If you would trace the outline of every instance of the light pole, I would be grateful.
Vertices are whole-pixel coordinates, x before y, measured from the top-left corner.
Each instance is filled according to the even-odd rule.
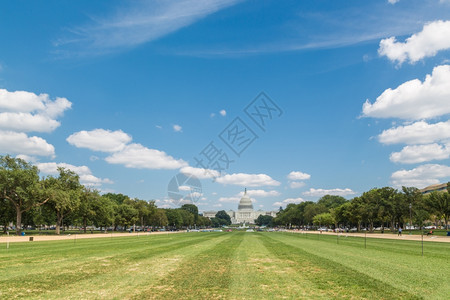
[[[411,229],[412,231],[412,203],[409,204],[410,216],[410,234],[409,232],[410,236],[412,234]]]

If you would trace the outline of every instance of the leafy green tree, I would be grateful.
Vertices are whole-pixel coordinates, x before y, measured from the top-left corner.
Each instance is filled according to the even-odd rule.
[[[7,199],[13,205],[16,215],[16,233],[18,236],[21,232],[22,220],[22,214],[30,210],[35,207],[45,204],[49,199],[43,195],[43,188],[39,179],[39,172],[37,167],[32,165],[21,159],[17,158],[13,158],[8,155],[6,156],[0,156],[0,194],[2,199]]]
[[[427,204],[431,211],[437,215],[439,220],[440,220],[444,219],[444,223],[447,228],[448,224],[448,220],[450,215],[450,194],[447,192],[434,192],[430,193],[426,200]]]
[[[198,207],[196,205],[192,204],[185,204],[181,206],[181,210],[182,209],[189,211],[194,217],[194,222],[197,223],[198,221]]]
[[[183,222],[183,218],[181,213],[179,209],[165,209],[166,217],[167,215],[168,224],[169,226],[180,227],[182,226]]]
[[[11,202],[6,199],[0,199],[0,224],[3,225],[3,232],[5,233],[7,232],[7,228],[10,222],[14,221],[14,212],[15,214],[14,208],[11,203]]]
[[[221,225],[230,225],[231,223],[231,217],[227,214],[225,210],[221,210],[216,213],[215,218],[216,218],[223,221],[220,221]]]
[[[160,209],[158,207],[155,211],[155,213],[151,216],[150,220],[150,224],[152,224],[152,226],[158,226],[160,227],[167,226],[169,222],[165,211],[164,209]]]
[[[76,212],[77,216],[76,216],[81,222],[85,234],[86,233],[88,224],[90,225],[94,220],[96,216],[96,212],[94,204],[99,201],[100,195],[98,191],[90,189],[91,188],[82,187],[82,190],[80,194],[80,201],[79,206]]]
[[[63,224],[63,218],[77,209],[80,204],[80,198],[82,191],[82,187],[79,181],[79,176],[73,171],[63,168],[58,168],[59,176],[57,179],[51,176],[45,178],[44,183],[46,189],[45,193],[49,199],[49,204],[56,213],[56,234],[60,234],[60,229]]]
[[[347,202],[347,201],[344,197],[335,195],[325,195],[319,199],[317,203],[320,205],[324,205],[327,209],[330,209],[335,208]]]
[[[322,213],[315,216],[314,216],[313,220],[314,224],[321,226],[322,225],[326,226],[330,226],[334,224],[336,222],[330,213]]]
[[[103,196],[97,197],[96,196],[91,198],[92,202],[92,209],[95,213],[92,219],[93,223],[96,227],[104,228],[106,233],[107,227],[112,226],[115,220],[115,214],[117,210],[118,204],[114,201],[107,197]]]
[[[304,209],[304,219],[306,224],[312,224],[314,216],[315,216],[322,213],[328,212],[328,209],[322,204],[321,204],[310,202]]]
[[[186,227],[194,225],[195,219],[194,215],[189,211],[184,209],[179,209],[179,214],[180,212],[183,221],[182,222],[182,226],[186,226]]]
[[[138,219],[139,214],[138,210],[133,207],[134,206],[125,202],[124,202],[121,204],[116,206],[115,219],[115,224],[119,226],[121,226],[126,230],[128,226],[131,226],[135,224]]]
[[[259,226],[273,226],[273,217],[268,215],[259,215],[255,223]]]
[[[200,227],[207,227],[212,225],[212,223],[210,219],[206,217],[202,216],[198,216],[198,219],[196,225]]]

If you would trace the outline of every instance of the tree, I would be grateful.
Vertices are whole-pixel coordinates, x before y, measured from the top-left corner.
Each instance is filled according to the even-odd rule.
[[[157,208],[155,212],[152,216],[150,220],[150,224],[152,224],[152,226],[157,226],[161,227],[169,225],[168,224],[168,219],[166,215],[165,210]]]
[[[83,187],[80,196],[80,201],[79,206],[77,210],[77,216],[80,220],[83,227],[84,233],[86,233],[88,223],[93,221],[96,215],[96,211],[94,205],[98,201],[101,196],[97,190],[92,190],[89,188]]]
[[[216,218],[223,221],[220,221],[221,225],[230,225],[231,223],[231,217],[227,214],[225,210],[221,210],[216,213],[215,218]]]
[[[259,215],[255,223],[259,226],[272,226],[273,224],[273,217],[268,215]]]
[[[317,203],[320,204],[324,205],[327,209],[335,208],[347,202],[347,200],[341,196],[333,195],[325,195],[319,199]]]
[[[0,225],[3,225],[3,232],[6,233],[7,231],[8,224],[14,220],[14,212],[15,214],[14,208],[11,203],[11,202],[6,199],[4,199],[0,198]]]
[[[322,213],[315,216],[314,216],[313,220],[314,224],[321,226],[321,225],[330,226],[334,224],[335,223],[334,219],[330,213]]]
[[[197,223],[198,219],[198,207],[196,205],[192,204],[185,204],[181,206],[181,210],[182,209],[189,211],[194,217],[194,222]]]
[[[14,207],[16,214],[16,233],[18,236],[21,232],[22,220],[22,214],[30,210],[34,207],[40,206],[46,203],[49,199],[42,194],[43,188],[39,179],[39,172],[37,167],[32,165],[21,159],[17,158],[13,158],[8,155],[6,156],[0,156],[0,191],[2,199],[7,199]]]
[[[426,201],[432,212],[433,212],[437,215],[439,220],[445,219],[444,220],[445,225],[447,228],[448,224],[448,220],[450,216],[450,194],[447,192],[437,192],[435,191],[430,193]]]
[[[59,167],[58,169],[59,177],[55,178],[51,176],[45,178],[44,183],[46,189],[45,193],[49,199],[49,204],[56,213],[56,234],[60,234],[60,229],[63,224],[63,218],[77,209],[80,204],[80,198],[82,190],[82,186],[79,182],[79,177],[74,171]]]
[[[123,203],[117,206],[116,205],[115,220],[115,224],[121,226],[126,230],[128,226],[135,224],[138,219],[139,214],[138,210],[133,207],[132,205],[125,202],[123,202]]]
[[[92,208],[95,213],[93,217],[93,223],[96,227],[105,228],[106,233],[107,228],[113,224],[115,220],[115,214],[117,210],[117,203],[112,200],[109,197],[101,196],[99,197],[95,197],[91,198],[92,200]]]

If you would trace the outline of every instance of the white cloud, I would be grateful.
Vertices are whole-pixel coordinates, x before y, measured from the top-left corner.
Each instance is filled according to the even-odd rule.
[[[19,158],[25,161],[30,163],[34,163],[38,161],[38,159],[36,157],[22,154],[20,154],[15,157],[18,158]]]
[[[226,110],[225,111],[224,109],[220,111],[220,115],[224,117],[225,117],[227,113]]]
[[[308,196],[317,197],[321,197],[327,195],[347,196],[348,195],[356,194],[354,191],[348,188],[342,189],[338,188],[334,189],[317,189],[311,188],[310,190],[303,193],[303,195]]]
[[[54,119],[62,115],[64,111],[71,108],[71,102],[64,98],[56,98],[53,102],[47,94],[43,94],[37,95],[31,92],[21,91],[10,92],[5,89],[0,89],[0,129],[12,130],[18,132],[51,132],[61,125]]]
[[[173,130],[176,132],[182,132],[182,127],[179,125],[175,124],[174,126],[173,124]]]
[[[223,205],[219,203],[220,204],[214,204],[213,207],[222,207]]]
[[[450,149],[449,145],[444,146],[434,143],[435,144],[419,145],[407,146],[403,148],[400,152],[395,152],[390,155],[390,161],[398,163],[420,163],[433,160],[441,160],[446,159],[450,157]]]
[[[180,159],[179,160],[175,159],[171,156],[162,151],[147,148],[139,144],[134,143],[125,146],[125,148],[118,152],[114,153],[105,159],[108,163],[115,164],[122,164],[129,168],[146,169],[177,169],[188,165],[186,162]]]
[[[382,132],[378,137],[380,142],[386,144],[396,144],[400,143],[411,144],[425,144],[432,143],[436,141],[440,141],[450,139],[450,121],[436,123],[434,124],[429,124],[424,121],[420,121],[412,124],[389,129]]]
[[[56,46],[67,45],[78,46],[90,54],[97,54],[91,49],[96,49],[101,53],[123,48],[132,47],[155,40],[163,36],[190,25],[203,18],[215,12],[232,5],[236,4],[240,0],[210,0],[206,1],[190,0],[181,0],[177,1],[139,1],[128,3],[128,7],[117,7],[117,13],[104,18],[97,17],[93,20],[94,24],[85,25],[71,30],[76,36],[72,38],[62,39],[56,43]]]
[[[299,197],[300,198],[288,198],[280,202],[277,202],[273,203],[273,206],[277,206],[277,207],[281,206],[285,206],[289,204],[298,204],[305,201],[304,199]]]
[[[23,133],[8,131],[0,131],[0,152],[4,153],[15,154],[33,155],[42,156],[54,156],[55,152],[54,146],[50,144],[45,140],[39,137],[35,136],[30,137]]]
[[[422,31],[407,38],[405,42],[397,42],[395,37],[381,40],[379,49],[378,51],[380,55],[388,57],[391,61],[396,61],[400,64],[408,60],[410,63],[414,63],[426,57],[435,56],[439,50],[440,51],[450,49],[450,39],[448,38],[450,35],[450,21],[445,21],[439,20],[427,24],[423,27]]]
[[[413,186],[418,188],[422,188],[432,184],[438,184],[442,178],[450,177],[450,167],[448,166],[436,164],[426,164],[410,170],[401,170],[394,172],[391,176],[392,182],[396,187],[405,186]]]
[[[308,180],[312,177],[309,174],[297,171],[292,171],[292,172],[288,174],[287,178],[294,181],[297,180]]]
[[[28,113],[16,112],[4,112],[0,114],[0,129],[10,130],[18,132],[51,132],[60,126],[60,122],[52,119],[47,116],[35,114]]]
[[[401,0],[389,0],[387,1],[391,4],[395,4]]]
[[[277,191],[273,190],[269,191],[262,190],[258,189],[260,190],[247,190],[247,195],[253,197],[275,197],[280,195],[281,194]],[[244,195],[244,192],[241,192],[237,195],[241,197]]]
[[[434,68],[431,76],[427,75],[423,83],[420,80],[416,79],[403,83],[394,90],[390,89],[385,90],[377,99],[375,103],[371,104],[367,99],[363,106],[363,115],[367,117],[388,118],[397,118],[411,120],[418,120],[431,118],[444,115],[450,113],[450,105],[448,105],[450,96],[450,65],[442,65]]]
[[[228,174],[223,176],[216,179],[216,182],[226,185],[235,185],[247,187],[272,186],[279,186],[281,183],[273,179],[269,176],[265,174],[252,174],[236,173],[234,174]]]
[[[48,94],[41,94],[37,95],[33,93],[24,91],[18,91],[10,92],[5,89],[0,89],[0,111],[9,112],[17,112],[30,113],[34,112],[52,118],[56,118],[63,114],[64,111],[71,108],[71,102],[64,98],[56,98],[53,102],[50,98]]]
[[[242,197],[236,196],[232,196],[234,197],[220,197],[218,201],[220,202],[233,203],[239,203],[239,202],[241,198]]]
[[[304,182],[299,182],[293,181],[295,182],[290,182],[289,185],[290,188],[295,189],[303,187],[306,185]]]
[[[126,145],[132,140],[131,136],[121,130],[114,131],[102,129],[96,129],[89,131],[80,131],[73,134],[69,136],[66,140],[71,144],[79,148],[85,148],[96,151],[109,152],[116,152],[124,149]]]
[[[58,175],[58,171],[57,168],[60,167],[71,170],[72,171],[79,175],[80,179],[80,183],[89,186],[99,186],[102,184],[111,184],[114,182],[107,178],[102,179],[97,177],[93,175],[89,167],[85,166],[75,166],[70,164],[64,163],[60,163],[50,162],[48,163],[37,163],[36,165],[42,173],[50,175]]]
[[[216,178],[220,176],[220,174],[218,171],[209,169],[198,168],[187,166],[180,169],[180,171],[181,173],[193,175],[199,179],[203,179]]]

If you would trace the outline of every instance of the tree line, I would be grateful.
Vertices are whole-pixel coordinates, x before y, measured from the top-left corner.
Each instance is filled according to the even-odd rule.
[[[312,226],[331,226],[337,228],[356,227],[359,232],[363,226],[373,232],[374,227],[389,228],[393,231],[396,228],[403,228],[407,224],[422,227],[427,220],[447,227],[450,214],[450,181],[447,185],[447,191],[436,191],[423,195],[416,187],[403,187],[400,191],[391,187],[375,188],[363,193],[361,196],[348,200],[340,196],[327,195],[321,198],[316,202],[307,201],[299,204],[289,204],[285,209],[281,208],[274,221],[276,225],[301,227]]]
[[[0,156],[0,222],[5,232],[10,222],[16,223],[16,234],[21,234],[22,227],[46,225],[50,226],[55,225],[56,234],[60,234],[62,228],[66,226],[80,226],[86,231],[88,226],[94,226],[106,231],[107,228],[126,230],[130,226],[138,225],[142,227],[157,227],[172,226],[176,228],[195,226],[209,226],[212,222],[207,218],[199,215],[197,206],[190,204],[186,204],[177,209],[162,209],[157,207],[154,201],[148,201],[135,198],[134,199],[122,194],[109,193],[101,195],[98,191],[84,186],[80,183],[78,175],[73,171],[63,168],[58,168],[58,177],[48,176],[40,178],[38,168],[21,159],[8,156]]]

